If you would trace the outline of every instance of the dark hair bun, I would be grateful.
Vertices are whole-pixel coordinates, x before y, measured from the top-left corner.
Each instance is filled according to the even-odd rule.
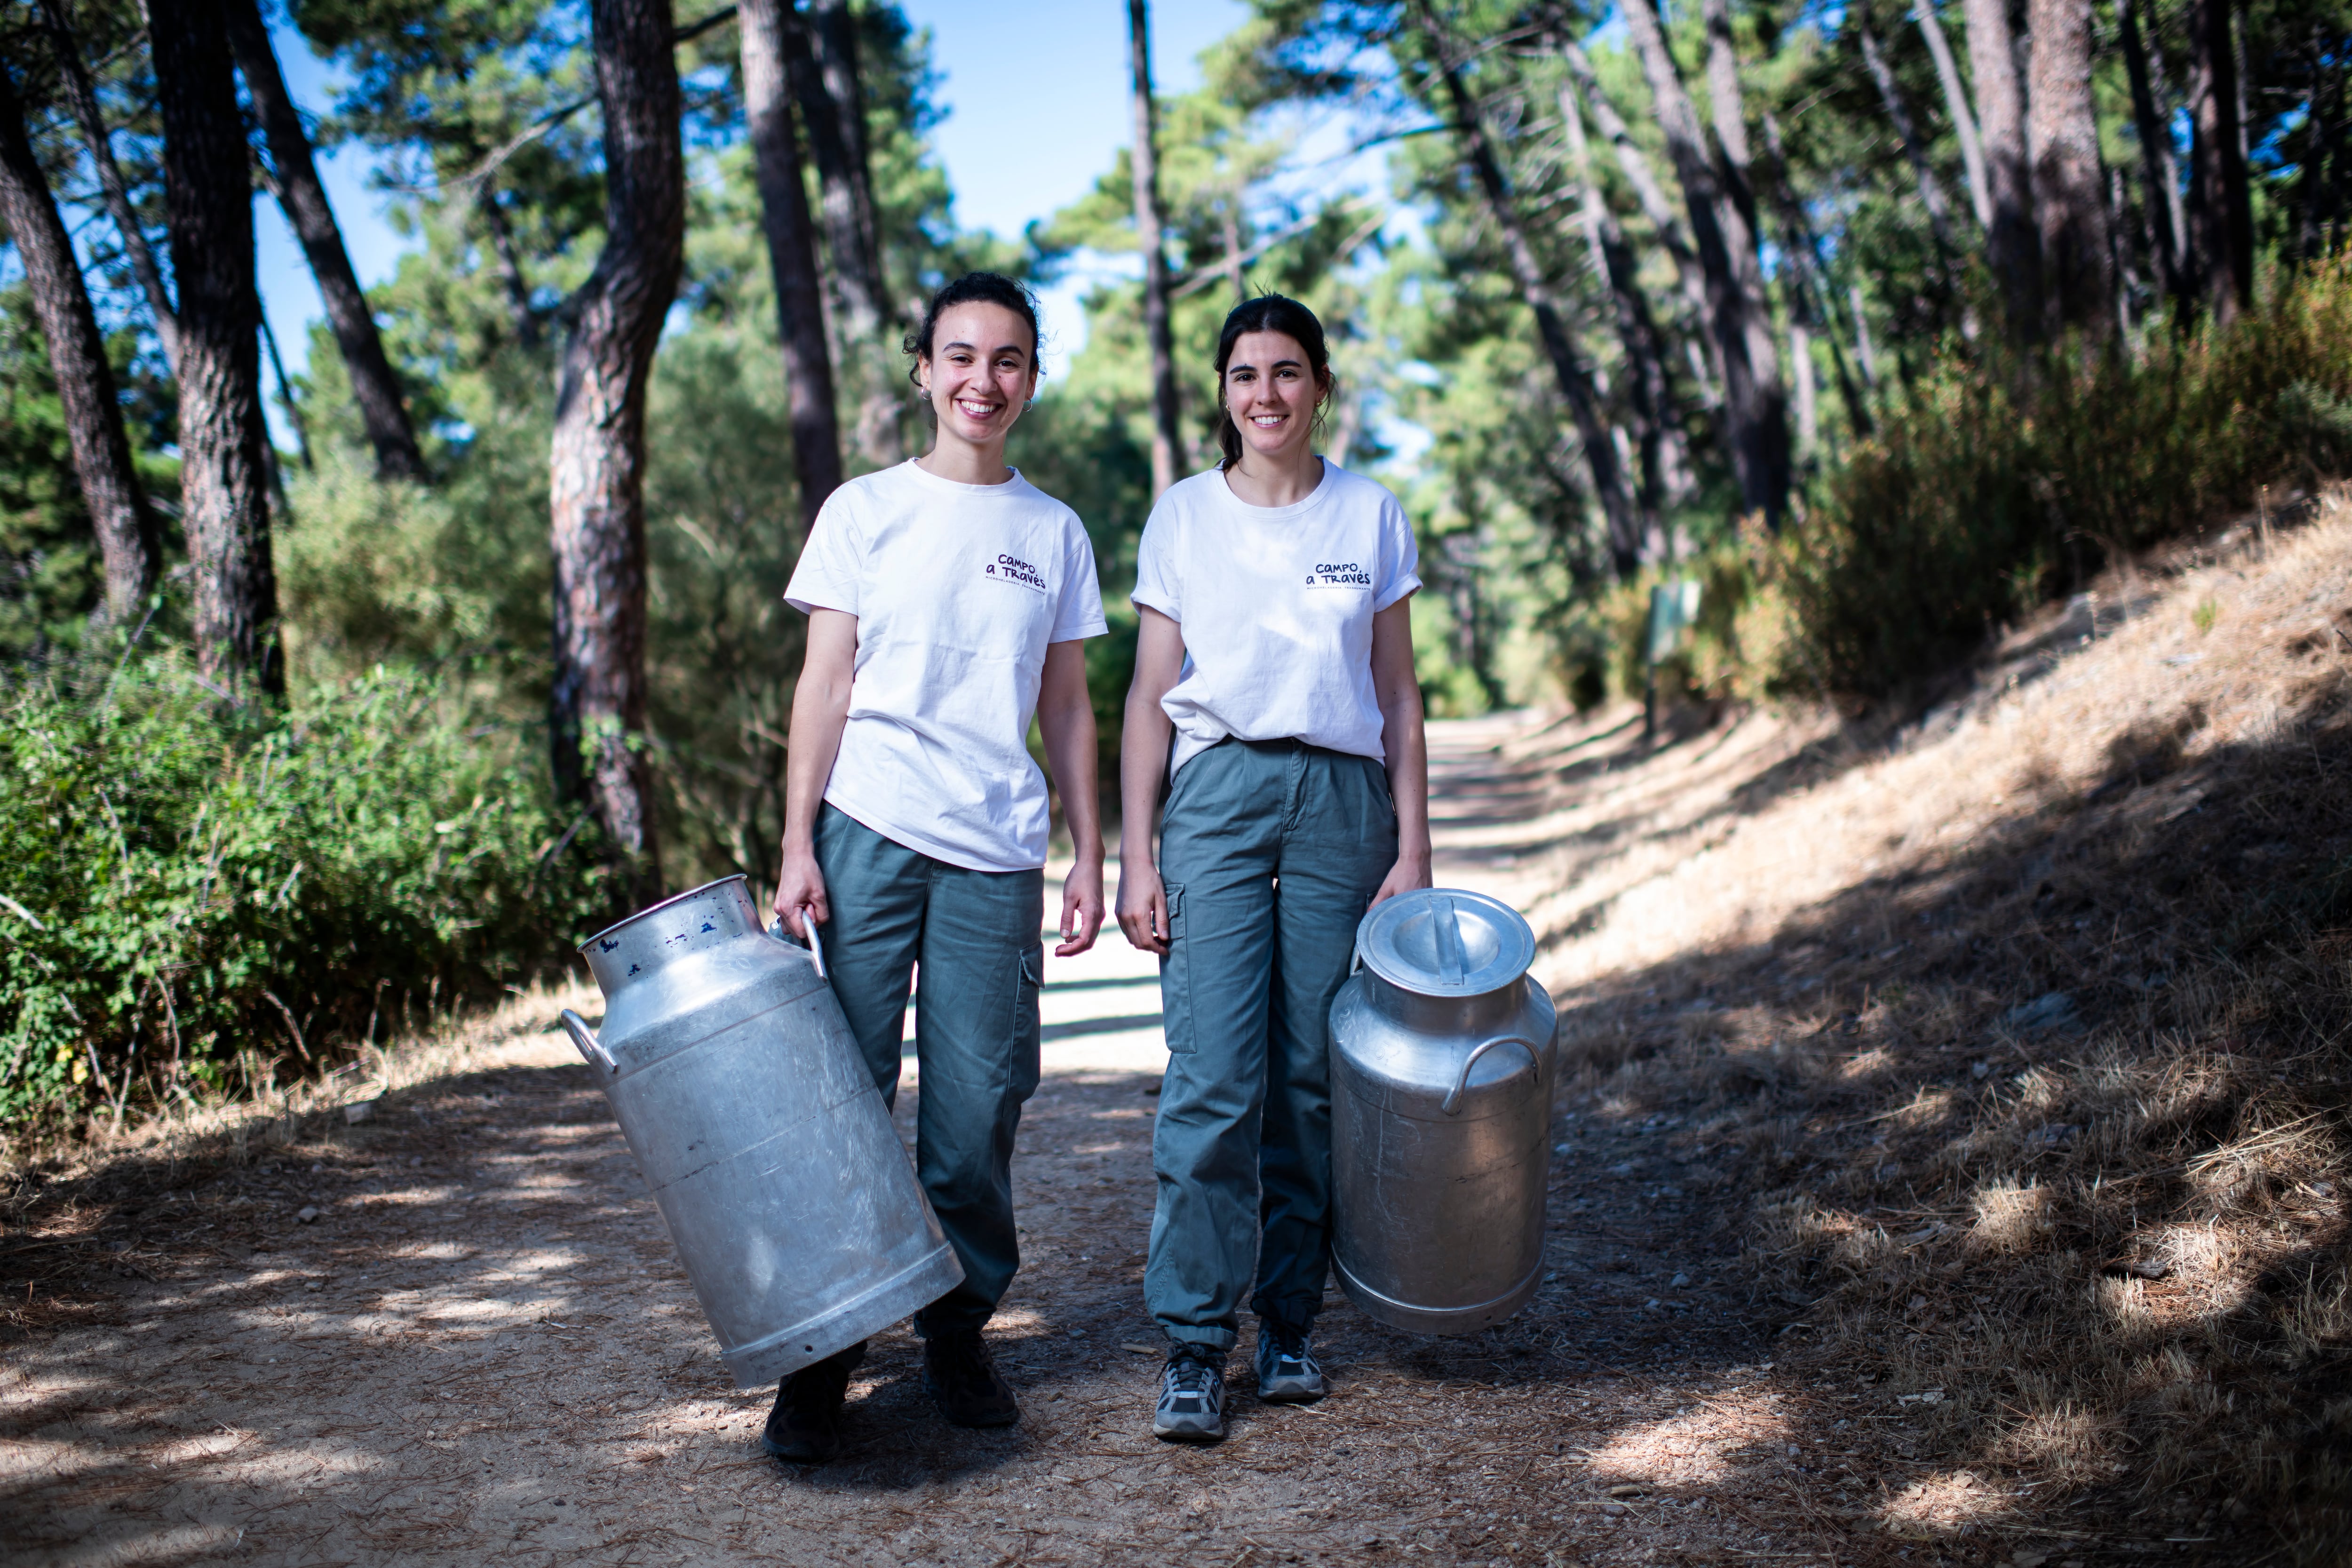
[[[1024,284],[992,271],[971,271],[943,287],[930,299],[919,327],[904,337],[902,351],[919,361],[931,357],[938,321],[946,310],[963,303],[992,303],[1006,309],[1024,321],[1032,331],[1032,363],[1042,375],[1041,353],[1042,338],[1035,300]],[[909,382],[918,382],[919,365],[909,369]]]

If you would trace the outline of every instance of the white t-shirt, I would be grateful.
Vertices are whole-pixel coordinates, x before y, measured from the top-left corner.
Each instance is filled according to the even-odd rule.
[[[971,869],[1008,872],[1044,866],[1050,813],[1045,780],[1025,747],[1048,645],[1106,632],[1091,544],[1076,514],[1017,475],[999,486],[971,486],[939,478],[911,461],[847,481],[825,500],[784,595],[801,611],[837,610],[858,617],[858,641],[846,724],[824,799],[872,830],[929,857]]]
[[[1178,681],[1161,701],[1176,730],[1171,773],[1229,735],[1256,741],[1293,738],[1335,751],[1381,759],[1383,723],[1370,668],[1373,616],[1418,589],[1416,541],[1402,506],[1385,487],[1325,461],[1322,480],[1307,499],[1281,509],[1250,506],[1234,495],[1222,470],[1199,473],[1171,487],[1155,505],[1140,542],[1134,603],[1165,613],[1181,627],[1187,655]]]

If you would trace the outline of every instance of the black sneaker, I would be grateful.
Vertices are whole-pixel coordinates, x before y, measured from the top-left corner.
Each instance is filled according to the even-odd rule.
[[[1311,1350],[1307,1332],[1268,1321],[1262,1321],[1255,1351],[1257,1397],[1265,1404],[1309,1404],[1323,1398],[1328,1386]]]
[[[773,1458],[801,1464],[823,1464],[838,1455],[840,1416],[851,1374],[863,1358],[866,1347],[863,1342],[784,1377],[761,1436],[761,1447]]]
[[[978,1329],[935,1332],[925,1339],[925,1384],[943,1415],[951,1425],[980,1429],[1016,1425],[1021,1415],[1014,1394],[995,1369]]]
[[[1203,1344],[1181,1343],[1171,1352],[1165,1364],[1153,1424],[1153,1434],[1165,1441],[1214,1444],[1225,1436],[1223,1408],[1224,1394],[1222,1352]]]

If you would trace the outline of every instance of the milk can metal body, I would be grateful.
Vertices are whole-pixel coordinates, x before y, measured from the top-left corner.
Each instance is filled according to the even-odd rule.
[[[1456,890],[1430,889],[1387,900],[1366,915],[1357,932],[1357,971],[1339,991],[1330,1016],[1335,1215],[1334,1259],[1343,1289],[1366,1314],[1393,1327],[1426,1333],[1467,1334],[1513,1315],[1533,1293],[1541,1278],[1550,1106],[1555,1081],[1556,1016],[1549,994],[1525,973],[1535,951],[1531,931],[1515,910],[1489,897]]]
[[[763,1384],[857,1342],[947,1293],[963,1274],[924,1195],[815,953],[767,934],[740,875],[676,896],[603,931],[581,947],[607,1001],[600,1031],[567,1010],[562,1020],[597,1076],[677,1247],[694,1289],[740,1387]]]

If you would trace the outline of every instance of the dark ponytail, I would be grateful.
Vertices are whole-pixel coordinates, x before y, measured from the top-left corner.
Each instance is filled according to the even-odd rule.
[[[1282,295],[1265,294],[1245,301],[1230,311],[1222,329],[1215,359],[1218,385],[1218,412],[1215,433],[1223,456],[1222,467],[1230,468],[1240,461],[1244,449],[1242,439],[1227,405],[1223,378],[1239,336],[1253,332],[1277,332],[1292,337],[1303,349],[1318,387],[1317,417],[1318,422],[1335,390],[1323,329],[1316,315],[1304,304]]]

